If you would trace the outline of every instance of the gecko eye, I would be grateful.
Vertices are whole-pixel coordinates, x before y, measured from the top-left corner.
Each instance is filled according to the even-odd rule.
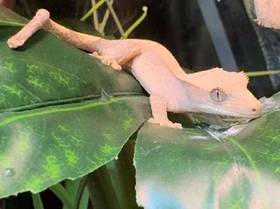
[[[210,95],[211,99],[215,101],[216,102],[223,102],[226,98],[226,94],[219,88],[213,88],[215,89],[211,90]]]

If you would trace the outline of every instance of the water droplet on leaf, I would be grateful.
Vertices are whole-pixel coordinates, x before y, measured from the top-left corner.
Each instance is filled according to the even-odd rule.
[[[6,177],[13,177],[16,173],[14,169],[12,168],[6,168],[3,173],[3,176]]]

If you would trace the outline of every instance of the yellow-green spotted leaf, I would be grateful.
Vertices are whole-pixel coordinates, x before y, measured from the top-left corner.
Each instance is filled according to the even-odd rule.
[[[125,72],[117,72],[105,66],[89,55],[59,40],[52,35],[44,31],[37,32],[22,48],[15,50],[9,49],[6,43],[9,37],[16,33],[21,28],[14,26],[0,26],[0,112],[25,109],[54,104],[67,103],[73,101],[79,101],[99,97],[103,91],[113,95],[130,95],[141,94],[142,90],[138,82]],[[2,13],[6,15],[12,14],[8,17],[14,18],[13,12],[4,10],[0,6],[0,22]]]
[[[136,187],[138,204],[143,206],[147,209],[231,209],[264,208],[276,209],[280,207],[280,203],[279,199],[280,193],[280,131],[279,127],[280,119],[280,110],[276,109],[249,123],[238,135],[233,134],[239,129],[231,129],[231,132],[234,136],[223,138],[216,133],[209,134],[207,131],[195,128],[189,128],[181,130],[168,129],[148,124],[143,127],[140,131],[137,138],[135,158],[136,172]],[[280,93],[272,98],[278,103],[278,108],[280,102]]]
[[[26,191],[39,192],[56,183],[65,179],[74,179],[82,176],[109,162],[116,157],[128,139],[150,115],[148,99],[143,94],[142,88],[134,78],[125,72],[117,72],[105,66],[87,54],[59,40],[52,35],[44,31],[38,31],[21,49],[13,50],[8,48],[6,42],[8,38],[19,30],[19,25],[25,21],[10,10],[0,7],[0,198]]]
[[[90,172],[107,163],[116,157],[129,137],[144,121],[148,114],[148,102],[146,97],[136,96],[134,97],[126,97],[112,98],[107,100],[99,99],[79,103],[39,108],[34,110],[10,113],[2,116],[0,122],[0,197],[7,196],[20,192],[27,191],[39,192],[52,185],[64,179],[74,179]]]

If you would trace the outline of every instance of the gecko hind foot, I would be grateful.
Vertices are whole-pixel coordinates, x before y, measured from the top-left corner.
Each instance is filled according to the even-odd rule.
[[[164,121],[153,119],[155,118],[151,118],[147,121],[150,123],[155,124],[159,124],[161,126],[166,127],[179,129],[183,129],[182,125],[179,123],[173,123],[173,122],[168,120]]]

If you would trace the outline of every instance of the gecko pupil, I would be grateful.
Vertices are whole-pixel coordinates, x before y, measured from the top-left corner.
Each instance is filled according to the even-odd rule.
[[[217,98],[219,101],[220,94],[218,88],[216,91]]]
[[[226,94],[219,88],[214,88],[210,93],[210,95],[211,99],[215,101],[216,102],[223,102],[226,98]]]

